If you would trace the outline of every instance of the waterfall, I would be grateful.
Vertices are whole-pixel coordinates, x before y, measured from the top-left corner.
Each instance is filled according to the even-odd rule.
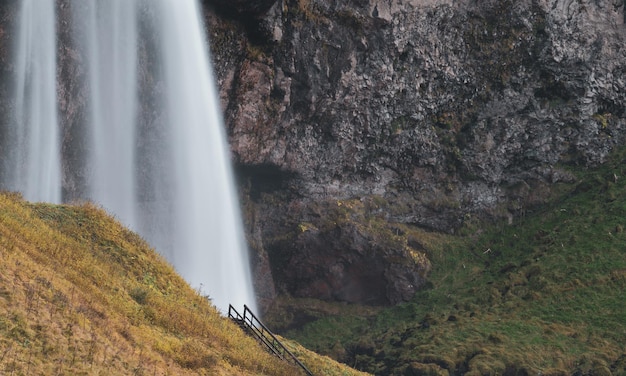
[[[247,251],[235,188],[217,92],[208,57],[209,53],[197,3],[192,0],[179,1],[161,0],[155,3],[163,17],[159,25],[164,81],[165,102],[173,159],[160,165],[168,165],[171,170],[168,174],[173,182],[172,209],[174,241],[173,262],[194,285],[202,285],[220,307],[227,309],[229,300],[241,307],[245,303],[257,308],[250,289],[239,288],[251,284]],[[178,247],[190,250],[191,258],[177,251]],[[221,291],[213,290],[211,286],[222,286]],[[209,273],[204,265],[213,265]]]
[[[80,189],[88,199],[100,204],[122,222],[138,232],[168,260],[191,285],[210,297],[215,305],[225,313],[229,304],[256,308],[247,250],[220,108],[210,61],[210,54],[197,0],[70,0],[74,41],[85,63],[86,122],[84,136],[86,187]],[[33,55],[25,58],[55,72],[54,59],[39,62],[40,56]],[[33,32],[20,33],[20,45],[35,43]],[[56,108],[56,99],[53,95],[46,99],[48,107]],[[51,188],[60,191],[60,179],[49,182]],[[23,0],[24,4],[36,2],[39,8],[45,3],[41,0]],[[43,168],[43,164],[34,163],[26,170]],[[48,48],[54,50],[54,36],[44,43],[53,43]],[[33,18],[19,23],[41,23]],[[53,13],[46,22],[54,26]],[[57,145],[55,158],[60,159]],[[18,190],[26,189],[19,183]]]
[[[3,151],[2,187],[9,190],[20,191],[26,199],[33,201],[43,201],[57,203],[61,201],[61,178],[60,145],[57,116],[56,87],[55,18],[54,0],[22,0],[17,31],[18,38],[14,48],[15,79],[13,83],[14,101],[14,110],[9,121],[10,127],[4,131],[5,137]]]
[[[76,37],[86,56],[90,105],[88,130],[90,155],[87,156],[90,175],[87,188],[91,199],[98,202],[121,219],[130,228],[137,230],[135,172],[135,125],[137,118],[136,70],[137,40],[135,2],[126,0],[82,0],[81,4],[73,7],[73,19],[75,24],[83,21],[82,27],[76,29]]]

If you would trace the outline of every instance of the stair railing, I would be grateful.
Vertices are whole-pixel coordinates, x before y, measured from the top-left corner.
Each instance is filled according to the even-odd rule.
[[[308,376],[314,376],[300,360],[285,347],[275,336],[254,314],[245,304],[244,306],[243,317],[231,304],[229,306],[228,316],[245,330],[255,337],[272,353],[282,359],[300,367]]]

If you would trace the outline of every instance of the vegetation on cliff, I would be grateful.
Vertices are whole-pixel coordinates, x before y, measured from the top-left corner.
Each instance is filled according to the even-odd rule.
[[[229,320],[223,317],[200,292],[191,289],[181,277],[139,237],[92,204],[70,205],[30,204],[15,194],[1,193],[0,202],[0,375],[96,375],[100,374],[139,375],[178,375],[193,374],[216,375],[295,375],[298,370],[270,355]],[[303,359],[314,373],[326,375],[343,375],[360,374],[325,357],[321,357],[304,349],[296,343],[289,342],[290,348]]]
[[[317,351],[331,355],[360,369],[382,375],[528,375],[532,374],[555,375],[621,375],[626,373],[626,237],[624,230],[626,214],[626,149],[614,154],[604,166],[595,170],[571,171],[578,178],[575,183],[555,186],[555,197],[548,203],[532,210],[511,224],[501,223],[484,226],[468,218],[467,225],[459,235],[437,235],[437,241],[423,242],[433,266],[426,285],[410,302],[374,312],[369,308],[360,312],[356,307],[302,302],[298,318],[308,317],[309,323],[300,328],[288,330],[286,335]],[[296,308],[299,302],[284,303]]]

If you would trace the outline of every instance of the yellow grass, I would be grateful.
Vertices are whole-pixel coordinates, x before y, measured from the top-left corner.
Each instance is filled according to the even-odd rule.
[[[0,375],[298,375],[298,370],[270,355],[229,320],[225,318],[203,297],[194,290],[158,255],[138,236],[125,228],[99,208],[89,203],[72,205],[29,204],[15,194],[0,193]],[[339,365],[315,354],[307,354],[307,365],[322,374],[345,375],[357,374]]]

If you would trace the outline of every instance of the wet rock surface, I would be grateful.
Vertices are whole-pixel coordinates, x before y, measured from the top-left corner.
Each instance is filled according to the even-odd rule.
[[[306,210],[276,209],[293,206],[315,207],[321,201],[383,196],[394,209],[387,220],[437,231],[456,232],[469,217],[512,221],[524,211],[545,201],[553,184],[575,180],[563,167],[567,165],[593,166],[602,163],[611,150],[624,142],[626,97],[623,2],[610,0],[438,1],[278,1],[251,26],[249,20],[217,16],[207,7],[214,56],[234,160],[249,171],[269,166],[289,177],[288,182],[270,189],[245,178],[257,198],[246,198],[257,207],[262,218],[253,231],[266,240],[290,229],[284,218],[300,215],[304,223]],[[393,274],[367,253],[382,254],[365,241],[370,236],[347,226],[333,231],[303,231],[288,245],[265,241],[265,253],[280,254],[285,269],[273,268],[274,280],[291,294],[337,300],[366,302],[369,297],[347,293],[346,265],[370,264],[370,274],[363,278],[362,288],[391,303],[398,301],[365,285],[377,276]],[[359,273],[354,272],[352,281],[359,281]]]

